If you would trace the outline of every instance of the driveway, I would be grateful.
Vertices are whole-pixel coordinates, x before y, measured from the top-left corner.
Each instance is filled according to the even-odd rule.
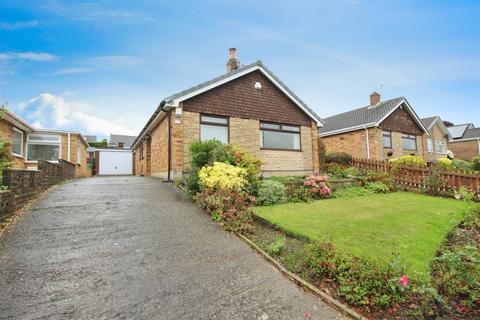
[[[305,319],[305,312],[311,312],[314,319],[342,319],[338,313],[282,276],[279,272],[236,237],[222,230],[203,213],[181,192],[171,185],[154,178],[138,177],[97,177],[70,182],[60,186],[40,201],[0,238],[0,319],[265,319]]]

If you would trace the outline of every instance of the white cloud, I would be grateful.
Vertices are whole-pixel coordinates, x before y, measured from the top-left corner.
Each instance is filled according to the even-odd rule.
[[[3,30],[12,30],[28,28],[33,28],[39,26],[40,23],[38,21],[34,20],[30,21],[21,21],[12,23],[6,22],[0,22],[0,29]]]
[[[71,68],[66,68],[60,69],[50,73],[43,73],[38,75],[51,76],[55,76],[66,75],[77,74],[88,73],[93,71],[93,69],[85,67],[75,67]]]
[[[57,59],[57,56],[56,56],[52,54],[41,52],[37,53],[33,52],[8,52],[4,53],[0,53],[0,61],[13,60],[20,60],[41,61],[52,61]]]
[[[50,93],[44,93],[25,102],[18,104],[17,108],[17,112],[24,117],[35,126],[41,128],[59,129],[80,131],[84,134],[92,134],[106,136],[112,133],[132,135],[136,135],[138,131],[96,116],[88,114],[81,109],[96,109],[89,105],[81,102],[65,101],[64,97],[55,95]]]
[[[132,56],[124,55],[108,55],[104,56],[99,56],[88,59],[87,62],[100,68],[118,68],[131,67],[137,65],[139,61],[138,59]]]

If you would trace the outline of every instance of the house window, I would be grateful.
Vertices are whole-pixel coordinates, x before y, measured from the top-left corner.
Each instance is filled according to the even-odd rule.
[[[386,148],[392,148],[392,142],[391,131],[383,131],[383,147]]]
[[[77,143],[78,144],[77,151],[77,164],[80,164],[81,162],[81,142],[80,138],[78,138]]]
[[[434,149],[433,151],[433,139],[429,138],[427,138],[427,150],[429,153],[433,153]]]
[[[436,152],[440,154],[446,154],[446,146],[444,141],[436,141]]]
[[[262,149],[290,150],[301,150],[300,128],[299,126],[280,124],[261,122],[260,125],[260,144]]]
[[[12,154],[16,156],[22,157],[23,155],[23,151],[22,153],[23,147],[23,132],[15,128],[13,128],[12,143]]]
[[[142,142],[140,146],[140,160],[143,160],[144,158],[144,142]]]
[[[50,161],[58,161],[60,158],[61,141],[61,137],[57,135],[46,135],[32,134],[27,136],[27,161],[35,161],[39,160]]]
[[[200,140],[203,141],[215,139],[220,141],[226,144],[229,142],[229,118],[227,117],[207,115],[200,115]]]
[[[404,150],[417,150],[416,135],[406,134],[405,133],[402,137],[403,147]]]

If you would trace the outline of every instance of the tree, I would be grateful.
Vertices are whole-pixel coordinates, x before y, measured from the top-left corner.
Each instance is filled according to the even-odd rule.
[[[447,127],[455,126],[453,125],[455,124],[447,120],[443,120],[444,125]]]

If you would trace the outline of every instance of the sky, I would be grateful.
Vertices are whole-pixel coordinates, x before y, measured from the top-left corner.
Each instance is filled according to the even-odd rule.
[[[1,0],[0,5],[0,103],[8,103],[8,108],[37,127],[73,130],[103,138],[111,133],[137,135],[162,99],[167,96],[225,73],[229,47],[236,47],[239,61],[245,65],[260,59],[272,71],[322,118],[367,105],[371,91],[380,91],[383,100],[404,95],[421,117],[437,115],[456,124],[470,122],[480,125],[480,1],[365,1],[361,0],[331,1],[210,1],[132,1],[110,0],[83,1]]]

